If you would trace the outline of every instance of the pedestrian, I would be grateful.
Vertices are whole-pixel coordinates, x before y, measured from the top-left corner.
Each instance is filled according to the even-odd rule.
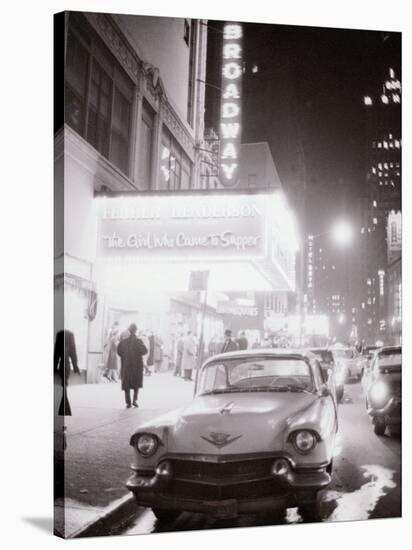
[[[238,349],[240,350],[244,350],[248,349],[248,341],[245,335],[245,331],[241,331],[237,340]]]
[[[142,330],[139,334],[139,336],[146,348],[147,349],[149,349],[149,337],[147,332]],[[143,356],[142,361],[143,359],[144,374],[149,376],[151,375],[151,371],[147,364],[148,354],[147,354]]]
[[[149,330],[148,333],[149,346],[148,348],[147,367],[150,367],[154,365],[154,337],[153,332]]]
[[[62,330],[57,333],[56,338],[54,352],[54,372],[59,375],[63,389],[61,402],[59,408],[58,415],[65,416],[71,415],[71,410],[67,394],[67,386],[72,366],[74,373],[80,375],[78,364],[77,354],[74,334],[68,330]]]
[[[252,345],[252,349],[257,349],[261,347],[261,344],[259,338],[256,338],[254,343]]]
[[[105,367],[103,375],[109,382],[118,382],[118,365],[117,346],[119,341],[118,330],[117,328],[113,328],[111,331],[110,337],[106,347],[107,349]]]
[[[183,343],[182,365],[181,367],[183,371],[184,375],[184,381],[192,380],[192,372],[195,367],[196,369],[196,340],[191,330],[188,330],[187,335]]]
[[[132,404],[130,391],[133,390],[133,407],[138,407],[137,401],[139,388],[143,387],[143,357],[148,351],[141,339],[136,337],[137,327],[133,322],[129,327],[129,331],[130,335],[126,338],[120,341],[117,348],[117,352],[121,359],[121,375],[122,389],[125,394],[126,407],[131,408]]]
[[[224,333],[225,338],[224,342],[222,346],[221,353],[224,353],[238,350],[238,346],[236,342],[232,339],[232,332],[230,329],[226,329]]]
[[[184,340],[183,335],[180,335],[178,339],[177,345],[176,348],[176,363],[174,372],[174,376],[181,376],[182,372],[182,363],[184,347]]]
[[[155,335],[154,338],[154,352],[153,356],[154,364],[154,372],[157,372],[156,373],[160,372],[163,359],[163,341],[161,337],[159,335]]]

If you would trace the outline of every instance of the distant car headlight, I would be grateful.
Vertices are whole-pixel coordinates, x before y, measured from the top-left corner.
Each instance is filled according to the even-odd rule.
[[[300,430],[293,433],[292,441],[294,446],[298,452],[303,453],[307,453],[311,451],[316,446],[317,442],[317,438],[313,431],[307,430]]]
[[[145,457],[149,457],[153,455],[157,450],[159,446],[159,442],[158,438],[154,435],[150,434],[135,434],[131,440],[131,445],[135,447],[140,454]]]
[[[389,398],[390,394],[388,386],[384,382],[380,381],[373,384],[370,389],[369,394],[369,398],[372,405],[376,407],[383,407],[387,402]]]

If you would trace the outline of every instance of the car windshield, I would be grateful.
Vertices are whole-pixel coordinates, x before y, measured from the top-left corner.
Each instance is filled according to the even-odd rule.
[[[207,364],[201,371],[198,385],[197,394],[202,395],[224,393],[249,392],[313,392],[315,388],[311,367],[304,359],[284,357],[275,358],[271,357],[254,357],[252,358],[235,358],[217,361]]]
[[[311,350],[311,351],[321,363],[330,364],[334,363],[333,362],[333,357],[332,353],[328,350],[320,350],[314,349],[316,350]]]
[[[338,349],[333,352],[336,358],[341,359],[353,359],[355,355],[354,354],[353,350],[345,349]]]

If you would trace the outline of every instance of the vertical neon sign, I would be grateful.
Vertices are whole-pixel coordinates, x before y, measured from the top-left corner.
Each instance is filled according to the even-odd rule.
[[[241,46],[242,28],[240,24],[236,23],[226,23],[224,27],[223,40],[222,88],[221,105],[221,113],[220,136],[221,141],[220,166],[220,179],[223,186],[228,187],[234,186],[238,183],[239,175],[239,160],[241,136],[241,95],[242,69],[242,50]]]

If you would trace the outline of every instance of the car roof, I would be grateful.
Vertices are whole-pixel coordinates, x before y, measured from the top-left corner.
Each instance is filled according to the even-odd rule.
[[[203,366],[216,360],[229,359],[237,359],[260,356],[290,358],[305,359],[311,359],[315,357],[311,352],[306,349],[290,348],[259,348],[257,349],[252,349],[222,353],[212,356],[204,362]]]
[[[377,352],[378,355],[382,353],[384,353],[384,354],[393,352],[398,353],[402,353],[402,346],[385,346],[378,349]]]

